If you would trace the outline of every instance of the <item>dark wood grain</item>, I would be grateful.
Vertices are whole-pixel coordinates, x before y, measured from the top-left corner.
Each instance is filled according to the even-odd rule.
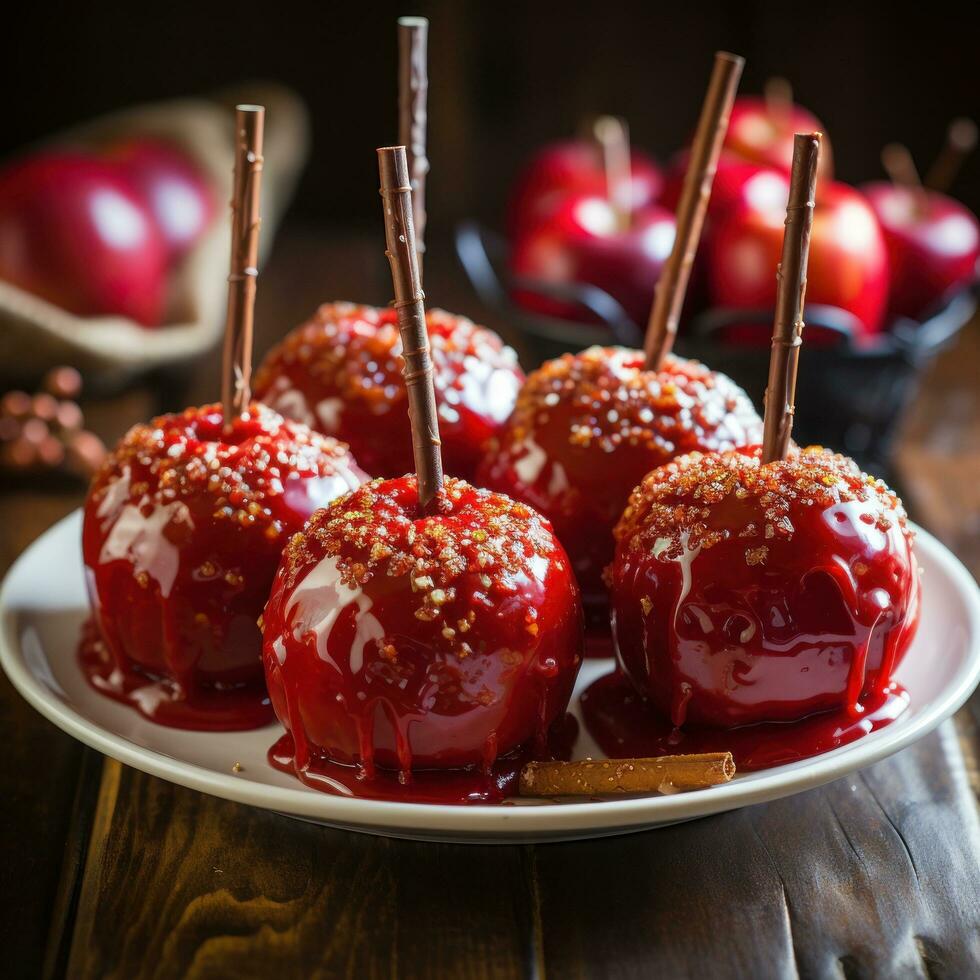
[[[332,830],[180,789],[109,761],[105,767],[68,972],[72,978],[269,977],[273,978],[431,976],[470,978],[511,977],[524,971],[533,918],[526,903],[520,848],[478,848],[390,840]]]
[[[977,868],[980,864],[980,826],[954,728],[950,723],[918,745],[857,775],[804,794],[690,824],[584,846],[571,844],[539,848],[536,853],[545,961],[556,974],[607,977],[684,976],[928,977],[953,978],[974,975],[980,956]]]
[[[684,825],[617,839],[533,847],[475,847],[403,842],[334,831],[204,796],[106,761],[94,779],[78,776],[83,752],[5,689],[0,691],[0,725],[9,746],[0,775],[0,833],[8,851],[0,871],[4,956],[17,976],[47,975],[79,977],[500,977],[545,975],[557,977],[963,977],[980,974],[980,698],[926,740],[865,772],[799,796]],[[914,516],[937,533],[980,573],[980,441],[976,381],[980,365],[980,322],[927,376],[895,461]],[[323,300],[343,297],[382,303],[389,297],[378,236],[335,245],[296,230],[281,242],[259,288],[256,347],[260,352]],[[0,497],[0,514],[11,531],[0,554],[6,563],[44,527],[77,504],[81,492],[42,498],[32,494]],[[436,238],[427,257],[428,296],[438,305],[479,314]],[[93,408],[97,429],[111,438],[149,410],[152,392]],[[217,360],[188,367],[186,385],[194,401],[217,397]]]

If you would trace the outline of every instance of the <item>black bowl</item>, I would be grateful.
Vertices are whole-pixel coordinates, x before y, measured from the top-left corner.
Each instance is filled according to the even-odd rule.
[[[794,437],[799,443],[827,445],[852,455],[863,465],[876,470],[888,469],[889,455],[902,415],[915,393],[919,375],[940,350],[948,346],[976,311],[978,289],[975,284],[949,295],[921,322],[898,318],[882,333],[860,341],[855,319],[847,312],[831,306],[806,305],[806,322],[810,337],[820,327],[820,343],[803,344],[797,391]],[[571,284],[558,286],[517,280],[507,273],[507,240],[471,222],[456,229],[457,256],[480,299],[517,327],[535,363],[593,345],[615,343],[633,347],[642,347],[643,333],[614,298],[594,286]],[[709,309],[696,313],[684,324],[674,347],[678,354],[700,360],[735,379],[760,406],[768,377],[768,352],[774,311]],[[578,304],[593,323],[574,322],[531,313],[512,302],[511,291],[515,288]],[[731,327],[737,324],[741,330],[738,342],[727,338]]]

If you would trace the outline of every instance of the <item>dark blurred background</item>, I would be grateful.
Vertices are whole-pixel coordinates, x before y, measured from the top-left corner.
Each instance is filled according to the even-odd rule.
[[[609,112],[628,116],[635,143],[665,159],[684,141],[696,118],[715,48],[724,47],[747,57],[742,92],[759,92],[767,77],[780,74],[791,80],[797,99],[823,119],[832,140],[839,178],[854,183],[880,176],[879,150],[887,140],[905,141],[924,170],[940,147],[948,121],[955,115],[980,116],[979,46],[968,8],[935,3],[911,8],[897,4],[812,4],[808,15],[799,4],[757,2],[509,4],[423,0],[373,3],[250,3],[92,4],[58,15],[48,3],[19,7],[17,30],[7,28],[0,68],[7,97],[0,146],[2,156],[63,126],[139,101],[201,93],[244,78],[271,78],[293,86],[307,101],[314,120],[313,156],[292,209],[292,219],[338,229],[377,226],[375,147],[395,139],[396,39],[394,17],[412,12],[430,17],[430,232],[443,235],[457,218],[471,213],[491,222],[499,215],[509,180],[522,159],[541,141],[570,135],[586,113]],[[980,160],[975,156],[966,165],[953,191],[975,210],[980,209]]]

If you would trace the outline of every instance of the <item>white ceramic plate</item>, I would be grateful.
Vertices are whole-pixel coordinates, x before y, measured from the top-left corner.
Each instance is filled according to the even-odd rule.
[[[548,841],[620,834],[687,820],[804,791],[878,761],[922,737],[961,706],[980,680],[980,590],[958,560],[931,536],[920,530],[915,549],[924,571],[922,620],[918,635],[897,676],[911,694],[911,707],[894,723],[851,744],[807,761],[738,776],[730,784],[682,794],[572,803],[525,803],[521,805],[447,806],[362,800],[329,795],[308,788],[267,765],[265,752],[280,732],[275,726],[247,733],[204,733],[180,731],[154,725],[130,709],[91,690],[73,657],[78,630],[87,612],[80,547],[80,514],[76,512],[46,532],[13,566],[0,593],[0,661],[15,687],[39,712],[68,733],[105,754],[151,774],[206,793],[338,827],[396,837],[481,842]],[[584,666],[575,694],[612,666],[610,661],[590,661]],[[576,746],[576,756],[602,756],[586,737]],[[231,771],[235,761],[243,766],[239,774]]]

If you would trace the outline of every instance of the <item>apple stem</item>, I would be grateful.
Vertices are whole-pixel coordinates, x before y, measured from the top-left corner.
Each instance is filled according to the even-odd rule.
[[[928,171],[924,186],[940,192],[947,192],[952,185],[964,161],[975,149],[978,139],[978,131],[976,123],[967,118],[960,117],[952,121],[948,128],[945,142],[937,158]]]
[[[744,62],[744,58],[725,52],[716,52],[712,74],[703,104],[677,209],[675,241],[656,288],[645,339],[645,362],[647,369],[657,370],[670,351],[675,337],[720,155]]]
[[[630,140],[628,126],[624,119],[608,115],[597,117],[593,125],[593,135],[600,149],[605,174],[608,200],[615,213],[619,231],[628,231],[631,221],[632,199],[632,182]]]
[[[419,266],[421,271],[425,247],[424,239],[426,227],[425,188],[429,165],[427,154],[427,99],[428,85],[427,60],[428,18],[414,17],[399,17],[397,22],[399,50],[399,82],[398,86],[399,140],[406,149],[412,192],[413,215]]]
[[[898,187],[904,188],[913,193],[916,212],[920,215],[925,214],[927,210],[926,194],[913,158],[907,146],[898,142],[888,144],[882,149],[881,156],[882,165],[892,183]]]
[[[263,158],[264,106],[240,105],[235,108],[235,153],[233,191],[231,200],[232,218],[230,267],[222,369],[222,402],[225,428],[230,430],[234,419],[246,410],[251,399],[250,384],[260,222],[260,198]]]
[[[822,134],[795,134],[790,186],[781,258],[777,271],[777,291],[768,380],[765,396],[764,432],[762,464],[785,458],[788,452],[795,411],[795,392],[802,335],[807,266],[814,209],[817,172]]]
[[[424,511],[436,497],[443,483],[441,447],[431,359],[425,319],[424,300],[415,239],[412,199],[406,150],[404,146],[378,148],[378,156],[386,235],[386,253],[391,269],[404,363],[404,376],[408,398],[420,508]]]
[[[780,124],[788,126],[790,121],[793,102],[793,90],[790,82],[785,77],[775,76],[767,80],[763,89],[767,112],[772,118],[778,120]]]

